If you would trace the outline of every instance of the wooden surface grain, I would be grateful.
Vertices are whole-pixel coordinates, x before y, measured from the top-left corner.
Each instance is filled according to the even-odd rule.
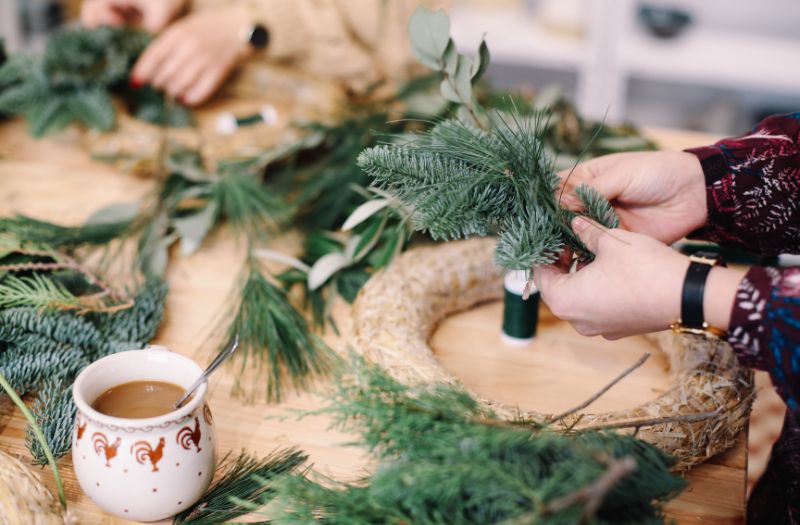
[[[436,331],[431,344],[444,364],[470,387],[486,396],[545,412],[564,410],[581,401],[653,347],[644,338],[630,338],[615,342],[583,337],[544,311],[541,334],[529,348],[504,347],[499,338],[501,305],[494,302],[448,318]],[[0,124],[0,216],[16,212],[63,223],[78,223],[103,205],[137,198],[153,187],[151,182],[90,161],[68,137],[34,142],[25,137],[21,123]],[[317,394],[295,394],[280,405],[269,405],[257,400],[247,404],[231,395],[232,386],[241,378],[235,363],[216,374],[211,383],[209,400],[217,426],[220,453],[245,449],[263,455],[278,447],[295,446],[308,452],[316,470],[341,480],[356,479],[370,466],[362,450],[344,445],[350,437],[328,429],[329,421],[323,417],[275,419],[289,409],[318,407],[325,401]],[[155,340],[206,365],[210,358],[206,342],[215,335],[215,321],[226,308],[245,248],[223,231],[212,236],[199,252],[185,258],[174,252],[168,275],[170,287],[165,320]],[[667,515],[682,524],[743,524],[747,462],[746,436],[742,435],[736,448],[688,472],[689,488],[667,506]],[[657,395],[665,386],[665,361],[657,354],[650,361],[596,402],[593,412],[632,406]],[[71,468],[69,456],[59,462],[66,484],[69,502],[83,524],[126,523],[104,514],[81,493]],[[0,403],[0,447],[28,458],[24,445],[24,422],[5,398]],[[654,130],[650,133],[664,148],[677,149],[710,142],[708,135]],[[335,313],[346,334],[348,307],[339,303]],[[296,239],[289,235],[274,242],[284,250],[296,249]],[[42,477],[52,486],[50,473],[42,470]]]

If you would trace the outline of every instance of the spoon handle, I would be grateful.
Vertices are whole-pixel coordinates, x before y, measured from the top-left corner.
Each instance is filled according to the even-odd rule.
[[[187,389],[175,405],[176,409],[180,408],[190,397],[193,393],[202,383],[206,381],[207,377],[217,368],[235,351],[238,346],[239,340],[239,335],[235,334],[223,351],[218,354],[215,358],[203,372],[199,378]]]

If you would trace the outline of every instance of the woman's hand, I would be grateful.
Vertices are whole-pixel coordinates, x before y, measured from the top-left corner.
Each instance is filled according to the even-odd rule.
[[[673,151],[657,151],[613,154],[596,158],[578,165],[568,178],[569,171],[560,172],[559,176],[565,181],[570,189],[585,183],[595,188],[611,202],[620,219],[621,228],[634,232],[642,233],[668,244],[675,242],[696,229],[705,225],[707,220],[707,207],[704,175],[698,159],[690,153]],[[579,208],[579,203],[573,194],[565,193],[562,202],[571,208]]]
[[[128,25],[139,26],[149,32],[156,33],[163,29],[183,12],[189,0],[85,0],[81,7],[81,20],[84,26],[92,28],[103,25],[111,25],[115,26]]]
[[[688,258],[669,247],[647,236],[618,229],[609,230],[584,218],[575,218],[572,228],[595,255],[594,261],[570,274],[563,264],[542,266],[534,268],[534,281],[543,299],[555,316],[567,321],[580,333],[588,336],[601,335],[609,339],[664,330],[679,318],[683,283],[689,263]],[[704,309],[706,321],[714,327],[727,331],[736,291],[745,271],[714,267],[709,275],[704,296]]]
[[[688,266],[688,259],[669,247],[649,237],[618,229],[609,230],[583,218],[573,220],[573,229],[597,258],[571,275],[564,267],[544,266],[534,268],[534,281],[544,301],[556,316],[571,323],[579,333],[590,336],[601,335],[613,339],[633,334],[664,330],[680,316],[680,303],[683,280]]]
[[[197,105],[208,99],[229,75],[240,60],[252,53],[251,46],[242,40],[240,32],[250,21],[250,16],[246,9],[237,6],[199,12],[188,16],[173,24],[148,47],[132,69],[132,82],[137,85],[149,84],[168,93],[186,105]]]

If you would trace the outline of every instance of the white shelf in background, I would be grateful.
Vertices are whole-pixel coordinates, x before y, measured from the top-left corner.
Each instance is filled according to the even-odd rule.
[[[800,39],[796,39],[744,34],[740,33],[728,34],[716,31],[689,28],[685,35],[669,40],[660,40],[652,37],[639,30],[631,32],[621,40],[621,68],[632,76],[670,82],[720,87],[733,90],[751,90],[800,95]]]
[[[461,50],[474,52],[485,33],[492,57],[493,62],[521,66],[541,67],[574,72],[578,70],[586,54],[585,42],[582,38],[572,35],[560,34],[542,27],[535,19],[532,13],[520,7],[511,6],[484,9],[471,7],[454,7],[450,12],[452,22],[451,35]]]

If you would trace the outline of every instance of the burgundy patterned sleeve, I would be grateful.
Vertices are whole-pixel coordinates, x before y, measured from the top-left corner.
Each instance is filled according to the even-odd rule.
[[[708,215],[708,225],[692,234],[692,238],[701,238],[729,246],[741,248],[767,255],[773,255],[784,252],[800,253],[800,112],[791,114],[766,118],[748,134],[722,140],[711,146],[689,149],[700,161],[706,178]]]

